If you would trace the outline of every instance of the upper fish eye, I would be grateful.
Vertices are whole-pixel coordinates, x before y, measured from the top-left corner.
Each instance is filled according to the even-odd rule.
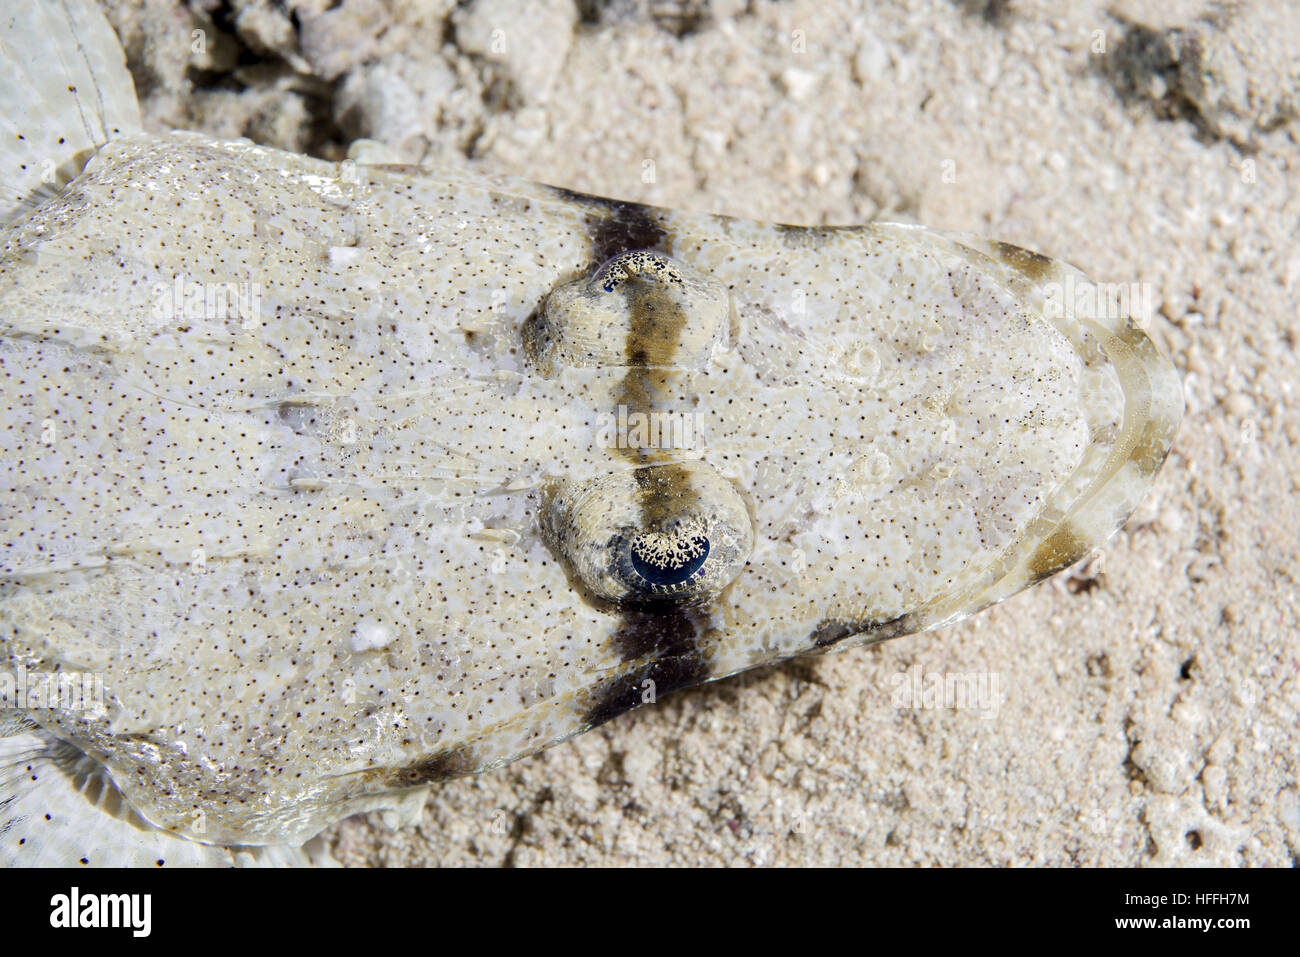
[[[754,538],[749,514],[737,489],[709,466],[699,461],[650,466],[606,475],[587,481],[554,483],[546,493],[540,517],[543,535],[588,589],[598,597],[624,603],[673,601],[696,602],[711,600],[735,578],[749,557]]]
[[[670,366],[694,369],[706,364],[729,323],[730,303],[726,287],[689,265],[653,250],[635,250],[613,257],[587,275],[556,287],[523,330],[525,351],[537,370],[548,377],[564,367]]]

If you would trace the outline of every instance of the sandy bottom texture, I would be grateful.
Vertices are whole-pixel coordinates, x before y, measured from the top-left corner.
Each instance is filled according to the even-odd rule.
[[[546,0],[539,2],[260,0],[104,0],[125,45],[151,128],[191,128],[341,159],[353,138],[378,139],[403,161],[471,165],[619,198],[807,225],[892,218],[988,235],[1071,261],[1100,281],[1150,284],[1150,332],[1182,372],[1188,413],[1152,495],[1115,539],[1083,564],[954,628],[761,671],[670,698],[512,767],[442,786],[396,831],[377,815],[345,820],[324,837],[343,864],[802,864],[1295,865],[1300,859],[1300,706],[1297,533],[1297,294],[1300,290],[1299,9],[1273,0],[1217,12],[1200,2],[976,0],[858,4],[820,0]],[[899,701],[901,685],[926,687],[938,675],[996,681],[1000,700],[990,709]]]

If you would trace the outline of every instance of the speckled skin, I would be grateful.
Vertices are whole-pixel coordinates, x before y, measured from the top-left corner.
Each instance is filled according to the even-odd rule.
[[[1127,316],[1048,315],[1046,289],[1083,278],[1066,265],[1008,246],[901,225],[803,229],[633,206],[498,176],[326,162],[193,134],[123,133],[99,148],[72,184],[0,230],[0,377],[4,481],[0,495],[0,656],[10,665],[104,673],[106,712],[30,709],[27,719],[101,762],[132,807],[159,829],[217,845],[299,843],[343,815],[390,803],[401,790],[518,759],[668,692],[790,656],[874,641],[955,621],[1075,562],[1111,534],[1146,491],[1176,432],[1182,399],[1172,367]],[[734,485],[747,506],[754,545],[733,579],[687,603],[598,599],[576,577],[564,542],[543,533],[548,489],[677,462],[697,463]],[[633,249],[663,252],[727,291],[728,328],[703,361],[614,362],[540,370],[523,344],[550,293]],[[701,428],[691,448],[630,451],[597,441],[604,420],[625,407],[690,413]],[[244,311],[225,316],[197,296],[245,294]],[[656,338],[628,319],[627,357]]]

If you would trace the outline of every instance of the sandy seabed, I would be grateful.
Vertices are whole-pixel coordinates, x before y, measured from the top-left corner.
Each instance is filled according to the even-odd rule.
[[[1300,862],[1300,663],[1297,348],[1300,237],[1300,6],[1268,1],[1219,10],[1201,2],[975,0],[889,3],[600,0],[384,2],[106,0],[153,130],[188,128],[341,159],[353,138],[375,139],[403,162],[469,166],[629,200],[799,224],[845,224],[886,218],[987,235],[1072,262],[1101,282],[1139,283],[1150,301],[1149,332],[1180,369],[1188,407],[1178,440],[1151,494],[1118,535],[1082,564],[961,624],[877,646],[762,670],[672,697],[516,765],[438,787],[398,830],[376,815],[345,820],[322,839],[343,864],[801,864],[1294,865]],[[991,709],[901,700],[899,691],[952,677],[998,688]]]

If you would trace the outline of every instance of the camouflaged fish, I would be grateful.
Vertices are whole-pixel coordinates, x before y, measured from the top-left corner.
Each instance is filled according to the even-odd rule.
[[[0,132],[0,390],[0,669],[0,859],[5,863],[276,863],[303,859],[294,848],[346,814],[393,805],[415,788],[520,759],[673,691],[790,657],[856,646],[952,623],[1072,564],[1112,534],[1148,489],[1174,438],[1183,405],[1174,369],[1128,316],[1080,306],[1089,281],[1070,266],[1012,246],[900,224],[805,229],[645,207],[498,176],[311,158],[191,133],[146,134],[113,31],[90,2],[46,2],[4,14]]]

